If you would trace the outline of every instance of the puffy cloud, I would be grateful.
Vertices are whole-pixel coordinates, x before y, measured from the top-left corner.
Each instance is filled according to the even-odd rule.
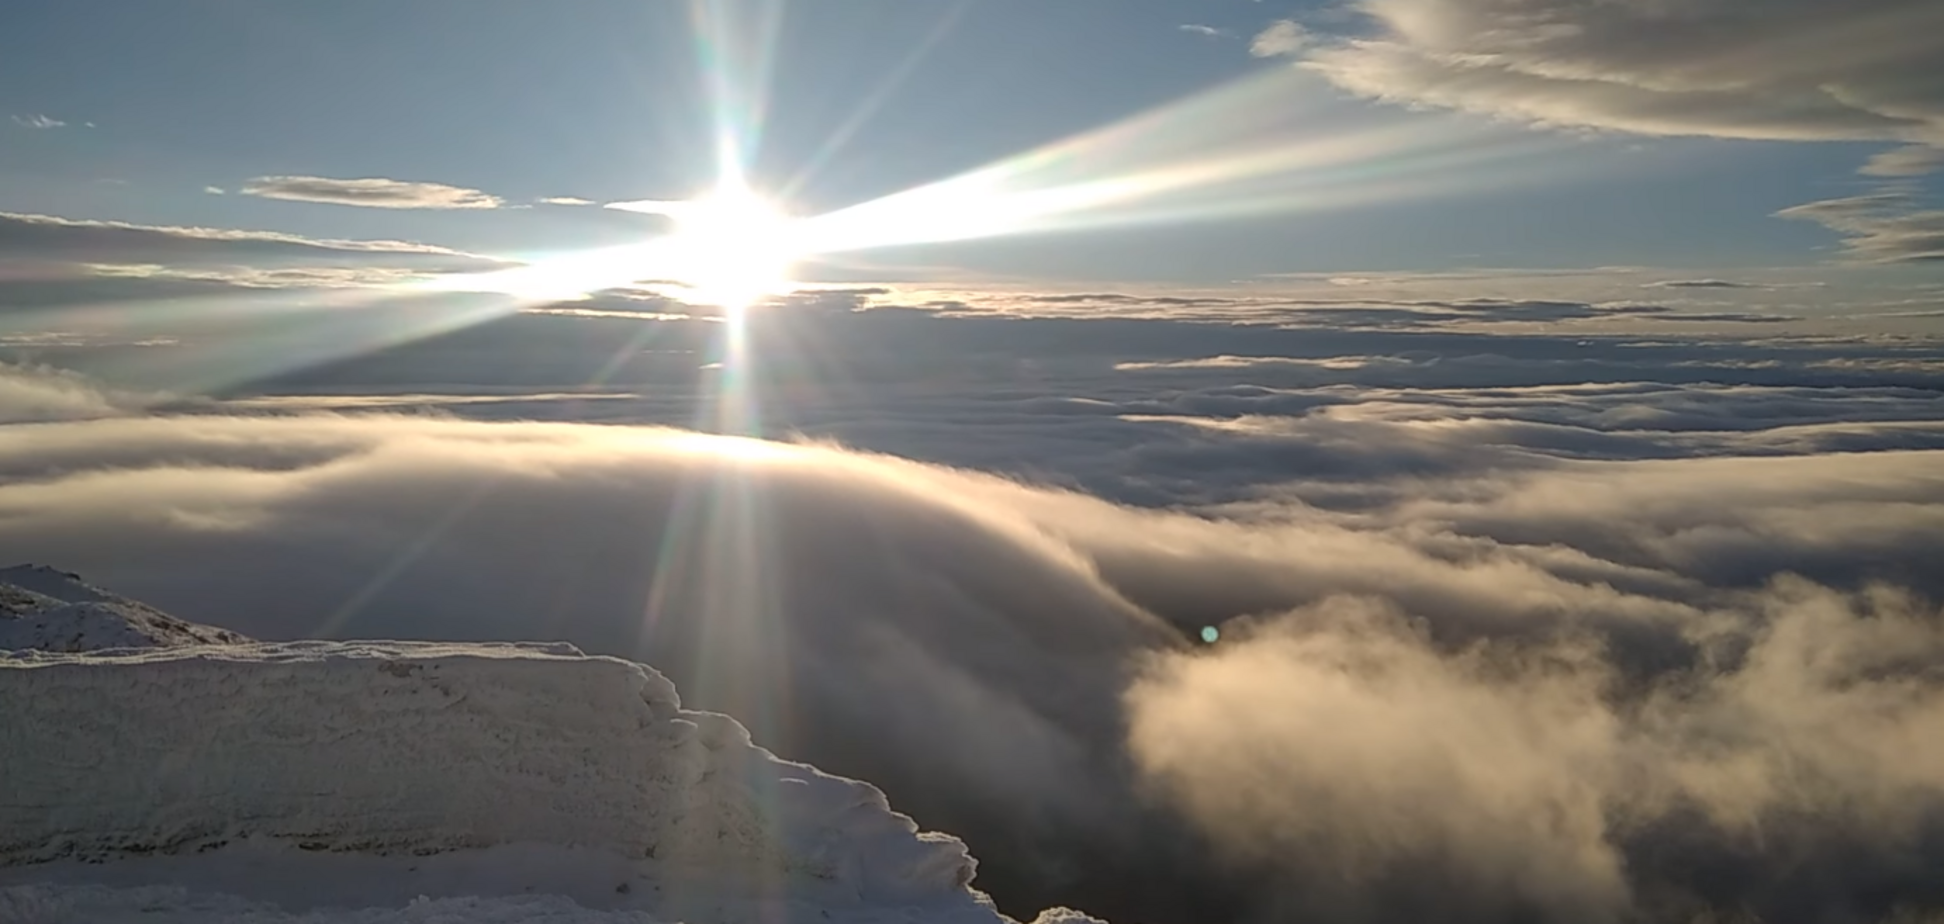
[[[88,419],[118,415],[136,406],[124,396],[112,395],[85,377],[69,372],[52,368],[14,365],[0,362],[0,425],[28,422]]]
[[[393,209],[488,209],[504,207],[504,199],[477,190],[436,183],[403,181],[384,178],[339,179],[307,176],[265,176],[249,180],[238,190],[242,194],[274,199]]]
[[[1695,0],[1679,3],[1639,0],[1587,3],[1570,0],[1355,0],[1347,6],[1362,16],[1368,28],[1346,38],[1282,52],[1300,54],[1304,65],[1349,91],[1381,99],[1456,108],[1562,126],[1582,126],[1651,134],[1794,140],[1887,140],[1944,144],[1944,88],[1934,63],[1944,55],[1944,10],[1927,0],[1880,0],[1835,4],[1814,0]]]
[[[1863,260],[1888,263],[1944,261],[1944,210],[1916,208],[1910,195],[1899,192],[1884,192],[1860,196],[1818,201],[1781,210],[1777,216],[1814,221],[1846,235],[1845,246],[1850,253]]]
[[[1620,770],[1616,722],[1601,703],[1599,662],[1563,653],[1551,670],[1493,665],[1479,652],[1442,653],[1382,605],[1344,600],[1300,611],[1240,637],[1211,653],[1159,659],[1129,692],[1132,753],[1162,793],[1213,833],[1218,846],[1241,861],[1278,872],[1302,910],[1353,920],[1481,920],[1538,914],[1545,920],[1613,921],[1629,901],[1624,856],[1608,842],[1603,792]]]
[[[1132,750],[1157,789],[1196,818],[1223,849],[1282,878],[1289,907],[1365,920],[1684,920],[1727,904],[1765,921],[1868,920],[1897,910],[1876,889],[1922,904],[1940,898],[1931,838],[1944,807],[1944,685],[1930,666],[1944,651],[1944,613],[1886,589],[1850,597],[1785,580],[1746,603],[1760,622],[1734,637],[1730,652],[1699,670],[1645,686],[1620,685],[1595,649],[1569,642],[1540,646],[1489,644],[1451,652],[1383,603],[1339,599],[1271,620],[1212,652],[1158,657],[1129,692]]]
[[[1310,35],[1302,26],[1291,20],[1279,20],[1264,29],[1253,38],[1249,52],[1256,57],[1273,57],[1293,54],[1310,44]]]

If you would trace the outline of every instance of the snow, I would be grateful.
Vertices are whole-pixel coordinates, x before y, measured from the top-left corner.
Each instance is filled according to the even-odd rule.
[[[246,642],[247,638],[232,631],[188,622],[85,583],[78,575],[38,565],[23,565],[0,569],[0,650],[31,649],[71,652]]]
[[[584,655],[569,646],[302,642],[132,649],[87,653],[17,651],[0,657],[0,780],[0,921],[386,922],[927,921],[996,924],[1005,920],[969,885],[976,865],[955,837],[921,832],[872,786],[774,758],[728,717],[683,710],[670,682],[644,665]],[[1049,911],[1045,923],[1086,921]]]

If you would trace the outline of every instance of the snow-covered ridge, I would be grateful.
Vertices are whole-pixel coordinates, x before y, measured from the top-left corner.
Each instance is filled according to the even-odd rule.
[[[0,650],[31,649],[72,652],[248,642],[249,638],[229,630],[188,622],[86,583],[77,575],[37,564],[0,568]]]
[[[969,885],[975,866],[958,839],[920,832],[873,787],[778,759],[752,744],[744,728],[728,717],[682,710],[671,683],[642,664],[583,655],[569,646],[305,642],[192,647],[81,654],[15,652],[0,659],[0,774],[9,792],[0,802],[0,869],[67,859],[95,861],[222,850],[233,843],[279,844],[327,854],[426,856],[515,845],[553,845],[624,858],[642,886],[629,904],[649,910],[656,882],[720,881],[732,892],[809,895],[820,907],[925,907],[927,920],[1002,921]]]

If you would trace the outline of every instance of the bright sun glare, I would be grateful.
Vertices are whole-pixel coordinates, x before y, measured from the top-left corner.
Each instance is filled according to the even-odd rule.
[[[669,294],[690,302],[722,306],[730,310],[741,310],[769,296],[785,294],[795,289],[790,277],[793,266],[805,253],[796,221],[743,185],[726,183],[705,197],[675,202],[649,201],[612,204],[609,208],[664,215],[675,222],[671,234],[657,240],[644,257],[645,273],[671,284]]]
[[[436,277],[413,284],[420,291],[473,291],[509,295],[523,302],[578,301],[606,290],[646,290],[691,304],[719,306],[735,318],[755,304],[802,288],[791,279],[802,264],[839,254],[1026,234],[1195,220],[1278,211],[1315,210],[1436,193],[1453,187],[1453,177],[1470,169],[1465,186],[1523,181],[1539,174],[1529,157],[1551,150],[1547,141],[1506,142],[1496,127],[1463,122],[1396,121],[1380,118],[1324,122],[1325,106],[1292,106],[1307,78],[1294,69],[1277,67],[1124,120],[952,177],[819,214],[790,216],[749,186],[745,153],[757,144],[758,94],[737,87],[734,73],[716,73],[719,148],[715,189],[690,199],[611,202],[606,208],[664,216],[671,227],[634,243],[546,256],[511,269]]]
[[[689,200],[650,200],[610,203],[606,208],[665,216],[674,224],[668,232],[639,243],[559,255],[514,269],[437,278],[417,284],[421,291],[466,291],[503,293],[531,301],[576,300],[604,289],[641,287],[692,304],[717,306],[736,314],[767,298],[797,290],[791,271],[812,252],[805,235],[806,223],[790,216],[740,182],[723,182],[711,193]]]

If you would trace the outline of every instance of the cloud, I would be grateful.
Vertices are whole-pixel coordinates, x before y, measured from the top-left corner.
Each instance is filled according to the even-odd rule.
[[[1230,387],[1170,401],[1166,386],[1149,380],[1126,396],[1233,425],[1173,462],[1195,482],[1256,484],[1252,499],[1185,511],[1132,508],[1081,494],[823,445],[764,444],[654,428],[370,415],[128,417],[11,428],[0,441],[0,559],[49,560],[171,610],[254,634],[559,639],[655,662],[704,706],[732,710],[781,752],[880,782],[925,824],[955,830],[988,856],[980,881],[1020,908],[1059,901],[1161,921],[1330,912],[1375,919],[1597,918],[1679,895],[1712,907],[1780,908],[1769,920],[1927,893],[1923,806],[1944,780],[1927,757],[1884,761],[1886,742],[1917,742],[1935,696],[1880,653],[1928,651],[1921,609],[1871,582],[1923,575],[1944,539],[1944,452],[1920,451],[1744,457],[1804,421],[1937,419],[1935,394],[1635,386],[1412,392],[1323,387],[1303,394],[1237,387],[1228,364],[1180,371],[1230,376]],[[1828,800],[1801,802],[1764,767],[1849,768]],[[1791,911],[1772,892],[1806,861],[1822,885]],[[1789,675],[1808,651],[1868,682]],[[1391,374],[1397,362],[1291,366],[1306,375]],[[1181,632],[1222,623],[1225,645],[1188,655]],[[1095,441],[1105,432],[1045,401],[1043,417]],[[1156,425],[1109,419],[1146,449],[1169,447]],[[573,402],[543,392],[518,408],[449,404],[517,415]],[[958,441],[998,442],[982,422],[948,418]],[[1706,738],[1771,700],[1721,751]],[[1772,581],[1786,569],[1815,574],[1836,590]],[[1850,611],[1900,629],[1873,642]],[[1855,732],[1818,745],[1814,716]],[[521,337],[532,363],[551,363],[546,343]],[[1742,836],[1755,824],[1783,839],[1766,848]],[[1118,770],[1131,753],[1151,790]],[[956,350],[978,342],[969,326],[949,339]]]
[[[1886,589],[1849,597],[1784,580],[1747,603],[1760,622],[1733,635],[1736,652],[1692,676],[1628,691],[1594,650],[1574,643],[1442,650],[1394,609],[1368,601],[1336,600],[1266,622],[1210,654],[1160,656],[1130,692],[1133,752],[1161,792],[1184,807],[1232,854],[1275,871],[1310,910],[1376,920],[1684,920],[1730,895],[1760,921],[1821,920],[1819,909],[1846,907],[1861,920],[1890,915],[1890,903],[1848,890],[1845,878],[1864,866],[1884,871],[1883,887],[1936,899],[1921,843],[1944,808],[1944,752],[1928,729],[1944,726],[1944,684],[1924,665],[1944,652],[1944,612]],[[1732,876],[1711,877],[1708,863],[1730,865]]]
[[[1814,221],[1845,235],[1844,246],[1849,253],[1862,260],[1881,263],[1917,263],[1944,260],[1944,210],[1917,208],[1911,195],[1900,192],[1884,192],[1867,195],[1818,201],[1785,209],[1775,214],[1781,217]]]
[[[1911,145],[1894,149],[1874,155],[1859,172],[1867,175],[1885,177],[1903,177],[1923,175],[1944,167],[1944,148],[1916,145]]]
[[[315,239],[278,232],[197,227],[145,225],[125,222],[68,219],[54,216],[0,212],[0,250],[9,259],[26,258],[84,263],[123,263],[183,260],[232,262],[257,258],[300,257],[335,259],[457,258],[468,263],[496,263],[446,248],[407,241]]]
[[[1703,0],[1674,4],[1642,0],[1590,3],[1567,0],[1356,0],[1346,7],[1361,16],[1365,27],[1351,36],[1277,54],[1299,54],[1303,65],[1349,91],[1383,100],[1460,109],[1557,126],[1587,127],[1650,134],[1786,140],[1890,140],[1932,147],[1944,142],[1944,84],[1937,80],[1934,62],[1944,55],[1944,10],[1927,0],[1874,0],[1836,5],[1813,0]],[[1910,164],[1919,156],[1903,153],[1878,163]]]
[[[490,209],[504,207],[504,199],[477,190],[427,182],[412,182],[381,178],[336,179],[307,176],[265,176],[249,180],[238,190],[242,194],[274,199],[393,209]]]
[[[571,206],[590,206],[598,204],[595,201],[576,197],[545,197],[535,201],[544,204]]]
[[[33,114],[25,116],[17,115],[11,116],[11,121],[20,126],[32,129],[51,129],[65,127],[69,123],[41,114]]]
[[[202,189],[206,194],[215,195],[226,195],[226,190],[221,187],[215,186],[206,186]]]
[[[1209,38],[1220,38],[1227,37],[1230,33],[1223,29],[1201,24],[1183,24],[1176,27],[1181,31]]]
[[[1310,33],[1297,23],[1287,19],[1274,22],[1256,35],[1249,46],[1251,55],[1257,57],[1275,57],[1293,54],[1308,46],[1311,41]]]
[[[128,413],[142,406],[128,396],[111,394],[86,377],[54,368],[17,365],[0,362],[0,425],[54,421],[95,419]]]
[[[1013,490],[995,479],[828,449],[757,444],[642,428],[449,422],[415,417],[178,418],[9,431],[0,443],[0,558],[68,559],[135,593],[216,622],[250,623],[272,636],[306,635],[572,639],[593,650],[650,659],[684,685],[687,702],[733,709],[771,746],[797,757],[824,756],[891,787],[902,808],[978,831],[1018,859],[986,868],[1024,896],[1057,889],[1062,876],[1033,872],[1035,863],[1075,867],[1084,844],[1103,889],[1121,852],[1105,834],[1141,824],[1128,797],[1114,795],[1115,695],[1127,651],[1180,644],[1178,633],[1115,594],[1077,557],[1015,515],[980,511],[982,492]],[[84,556],[77,541],[108,538],[114,497],[153,496],[135,520],[160,519]],[[208,556],[230,559],[240,580],[213,594],[182,582]],[[123,567],[150,552],[157,581],[141,581]],[[729,563],[710,549],[763,549],[760,559]],[[739,495],[752,502],[748,533],[726,507]],[[277,569],[278,580],[248,580],[255,567]],[[263,609],[269,595],[309,603]]]
[[[1015,914],[1062,902],[1131,921],[1279,920],[1692,919],[1741,908],[1772,922],[1879,918],[1889,902],[1944,906],[1932,764],[1883,758],[1882,742],[1927,721],[1930,689],[1878,655],[1895,648],[1929,659],[1920,594],[1944,597],[1934,558],[1944,543],[1944,374],[1929,343],[1791,321],[1772,337],[1587,332],[1666,315],[1623,300],[1666,272],[1612,276],[1620,301],[1522,294],[1503,279],[1443,279],[1396,303],[1133,291],[959,293],[960,311],[894,310],[930,297],[856,288],[766,306],[742,343],[765,431],[804,441],[760,444],[644,425],[716,420],[723,324],[701,318],[522,316],[255,382],[166,418],[64,372],[14,398],[28,424],[0,432],[0,560],[44,559],[182,614],[256,633],[561,639],[654,662],[786,754],[880,782],[926,825],[962,833],[985,858],[979,881]],[[213,355],[193,338],[173,347],[49,351],[71,368],[221,367],[348,339],[335,324]],[[1787,290],[1708,290],[1699,298],[1772,310]],[[1413,322],[1350,330],[1314,310],[1390,312]],[[1776,673],[1820,651],[1864,680]],[[1202,723],[1169,754],[1144,729]],[[1222,645],[1188,650],[1183,636],[1220,625]],[[1855,736],[1838,737],[1791,717],[1821,715]],[[1233,817],[1242,797],[1266,806],[1258,818]],[[1895,625],[1895,644],[1855,639]],[[1753,712],[1772,695],[1788,716]],[[402,314],[369,312],[389,332]]]
[[[1641,284],[1645,288],[1696,289],[1729,289],[1764,288],[1758,285],[1715,279],[1688,279],[1686,280],[1664,280]]]

